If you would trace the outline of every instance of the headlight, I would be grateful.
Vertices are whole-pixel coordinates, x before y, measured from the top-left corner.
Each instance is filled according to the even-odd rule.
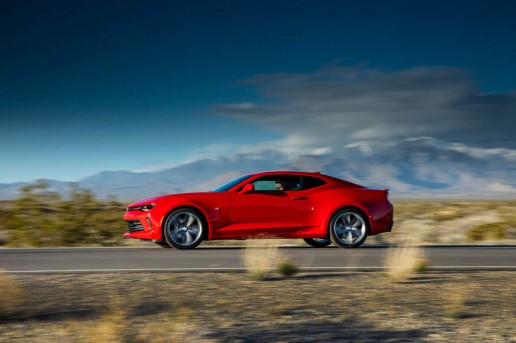
[[[137,206],[133,207],[129,207],[128,206],[127,211],[149,211],[156,205],[154,204],[147,204],[145,205]]]

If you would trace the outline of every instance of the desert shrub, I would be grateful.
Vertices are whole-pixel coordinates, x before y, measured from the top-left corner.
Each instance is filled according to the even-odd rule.
[[[276,269],[281,258],[281,254],[278,247],[279,243],[277,239],[251,239],[246,242],[246,246],[244,250],[243,257],[244,266],[249,275],[256,280],[264,280]]]
[[[297,273],[299,271],[298,270],[297,266],[288,260],[282,260],[278,265],[278,270],[281,275],[288,277],[293,275]]]
[[[481,224],[473,227],[469,229],[466,233],[467,237],[471,240],[476,241],[482,241],[488,239],[502,239],[507,238],[507,230],[509,225],[505,222],[498,222],[492,223]]]
[[[38,181],[37,183],[23,187],[19,198],[10,202],[4,202],[2,212],[2,228],[7,234],[7,245],[12,246],[30,246],[41,247],[95,245],[111,245],[119,243],[122,239],[121,234],[126,230],[122,217],[124,209],[124,204],[114,201],[102,201],[95,198],[91,191],[79,188],[72,184],[65,200],[57,193],[50,191],[48,185],[42,181]]]
[[[421,259],[417,259],[414,267],[414,271],[417,273],[426,273],[431,265],[431,264],[430,260],[423,258],[419,258]]]
[[[399,282],[407,280],[416,272],[423,272],[427,270],[430,264],[428,260],[424,259],[424,250],[412,241],[408,241],[395,247],[391,247],[388,252],[385,261],[385,272],[390,279],[395,282]]]

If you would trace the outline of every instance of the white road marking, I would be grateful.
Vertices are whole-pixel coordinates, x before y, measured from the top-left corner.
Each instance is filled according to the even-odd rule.
[[[2,271],[5,274],[23,274],[66,273],[96,273],[139,272],[218,272],[239,271],[243,272],[247,269],[240,267],[225,268],[219,267],[212,267],[210,268],[170,268],[130,269],[63,269],[41,270],[15,270],[11,271],[7,270]],[[437,271],[442,270],[516,270],[516,266],[430,266],[429,270]],[[300,267],[299,270],[307,272],[314,271],[341,271],[350,270],[354,271],[369,270],[377,271],[386,269],[384,267],[366,266],[358,266],[356,267]],[[275,270],[274,268],[270,270]]]

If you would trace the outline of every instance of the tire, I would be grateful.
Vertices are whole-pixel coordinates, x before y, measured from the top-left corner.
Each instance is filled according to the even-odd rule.
[[[163,228],[163,235],[167,243],[172,247],[182,250],[192,249],[199,245],[202,241],[207,227],[206,222],[202,214],[197,210],[190,208],[178,208],[168,215]]]
[[[369,232],[369,223],[365,215],[361,212],[354,208],[345,208],[340,210],[333,216],[328,229],[329,231],[330,240],[337,246],[347,248],[355,248],[361,245],[366,239]]]
[[[317,248],[322,248],[326,247],[332,243],[330,239],[328,238],[323,239],[319,238],[305,238],[304,241],[311,246]]]
[[[172,248],[168,243],[164,242],[155,242],[157,245],[163,248]]]

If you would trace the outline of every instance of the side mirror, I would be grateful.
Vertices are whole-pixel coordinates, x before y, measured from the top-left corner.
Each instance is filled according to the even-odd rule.
[[[241,194],[244,194],[252,192],[256,189],[255,188],[253,184],[249,183],[250,184],[246,184],[243,188],[241,192],[243,193]]]

